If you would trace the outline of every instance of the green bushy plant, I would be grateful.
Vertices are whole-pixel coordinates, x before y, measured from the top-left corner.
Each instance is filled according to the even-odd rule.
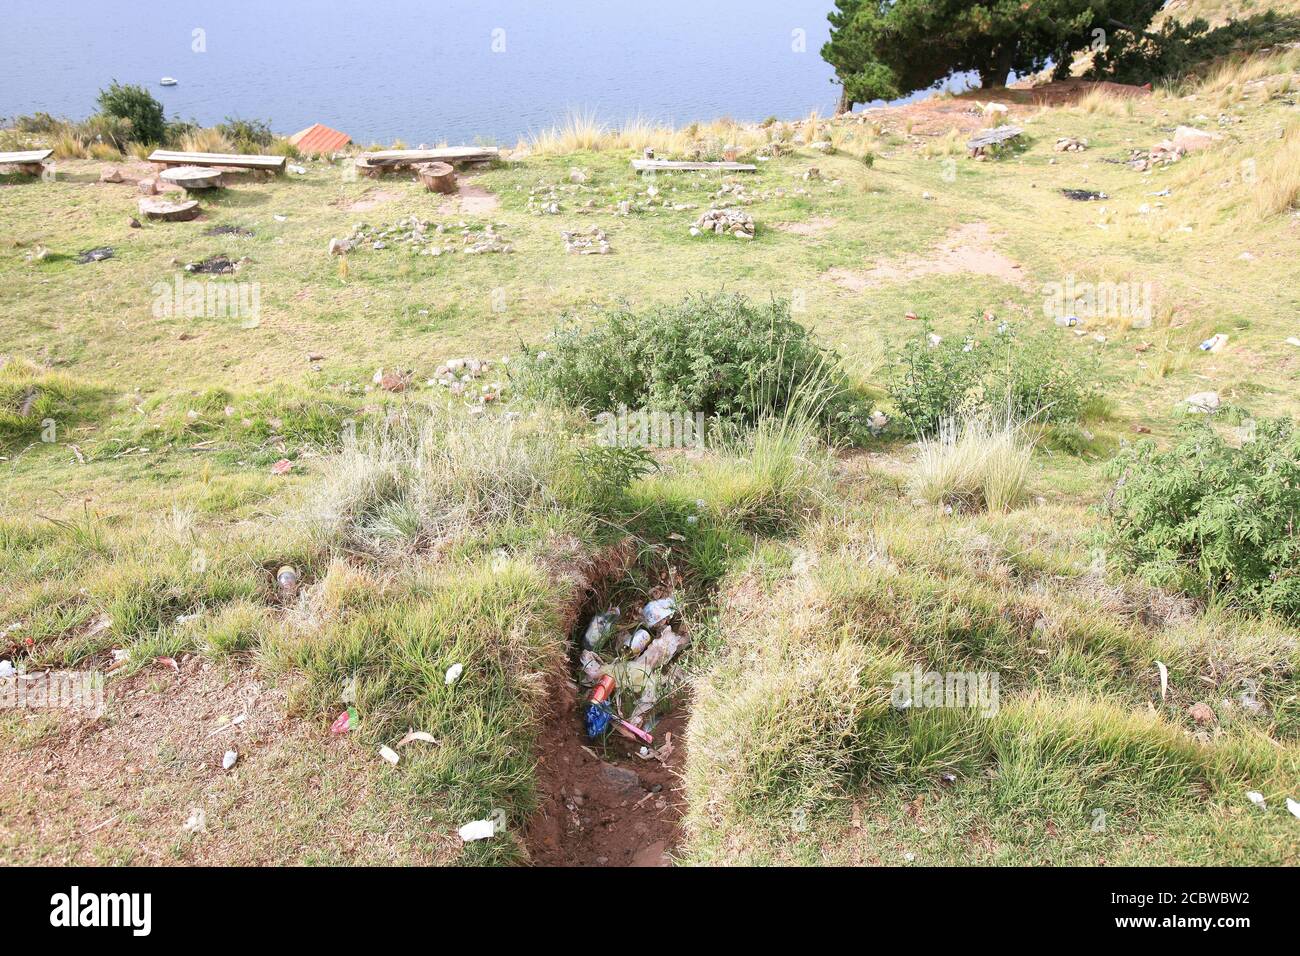
[[[1280,15],[1270,10],[1250,17],[1236,18],[1216,28],[1200,17],[1185,23],[1175,19],[1166,20],[1159,31],[1136,32],[1124,29],[1112,31],[1105,47],[1095,53],[1088,76],[1130,83],[1140,83],[1181,78],[1195,72],[1203,65],[1229,55],[1250,53],[1266,47],[1283,45],[1300,39],[1300,17]],[[1067,58],[1058,66],[1068,68],[1070,62]]]
[[[1237,448],[1206,422],[1187,423],[1176,445],[1162,453],[1150,439],[1124,450],[1111,465],[1118,480],[1106,503],[1109,520],[1108,540],[1143,577],[1158,585],[1178,588],[1203,597],[1222,597],[1250,611],[1273,613],[1291,622],[1300,622],[1300,436],[1291,417],[1258,421],[1254,426],[1255,434]]]
[[[164,139],[166,124],[163,105],[142,86],[130,84],[119,84],[115,79],[107,89],[100,91],[97,101],[101,113],[107,116],[129,121],[134,139],[145,144],[156,144]]]
[[[916,435],[936,434],[942,422],[973,412],[1008,414],[1017,419],[1056,422],[1076,420],[1085,414],[1098,395],[1090,380],[1095,370],[1063,354],[1049,331],[1022,335],[1005,323],[994,330],[975,324],[966,336],[936,337],[927,324],[919,333],[891,349],[886,376],[886,389],[901,416]]]
[[[275,135],[272,131],[269,122],[255,119],[250,120],[246,119],[227,117],[225,121],[217,126],[218,131],[228,138],[242,152],[255,153],[271,146],[275,139]]]
[[[782,412],[791,404],[802,404],[810,415],[841,437],[855,437],[867,413],[840,366],[840,358],[817,341],[812,332],[791,317],[789,302],[778,300],[758,304],[735,294],[701,294],[637,313],[624,304],[604,311],[599,322],[586,327],[571,320],[560,326],[539,350],[526,348],[516,373],[521,391],[593,413],[626,408],[700,413],[725,425],[752,425],[766,415]]]

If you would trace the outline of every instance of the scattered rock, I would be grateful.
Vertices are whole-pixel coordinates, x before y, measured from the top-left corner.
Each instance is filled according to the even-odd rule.
[[[731,235],[736,238],[751,239],[755,238],[756,228],[752,217],[738,209],[723,209],[713,208],[701,216],[692,227],[692,236],[705,232],[711,232],[718,235]]]
[[[1107,194],[1099,191],[1067,188],[1062,188],[1061,193],[1073,201],[1090,201],[1105,200],[1109,198]]]
[[[562,234],[564,239],[566,253],[584,255],[602,255],[611,253],[611,249],[605,233],[596,226],[585,230],[575,231],[567,231]]]
[[[1215,714],[1212,708],[1208,705],[1202,702],[1198,702],[1189,709],[1189,714],[1194,721],[1200,725],[1212,725],[1215,721]]]
[[[600,769],[601,777],[606,783],[619,790],[626,792],[637,790],[641,788],[640,776],[633,770],[602,762]]]
[[[1178,126],[1172,141],[1173,147],[1181,153],[1185,154],[1198,151],[1209,147],[1222,138],[1220,134],[1199,130],[1193,127],[1183,126]]]
[[[116,167],[111,167],[101,172],[99,179],[100,183],[106,183],[119,184],[124,182],[124,177],[120,169]]]
[[[1086,139],[1070,137],[1060,137],[1053,146],[1054,150],[1058,152],[1071,151],[1083,151],[1087,149],[1088,143]]]
[[[1221,399],[1217,392],[1207,391],[1192,394],[1184,400],[1188,412],[1195,414],[1210,414],[1218,410],[1221,404]]]
[[[354,248],[354,243],[349,240],[335,237],[330,239],[328,250],[330,255],[344,255],[349,252]]]

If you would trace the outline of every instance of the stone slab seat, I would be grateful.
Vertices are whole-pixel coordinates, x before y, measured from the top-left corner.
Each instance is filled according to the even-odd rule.
[[[0,166],[18,166],[22,172],[34,175],[40,175],[43,169],[43,164],[53,153],[53,149],[44,149],[16,152],[6,152],[0,153]]]
[[[249,154],[226,154],[156,150],[148,157],[150,162],[169,167],[179,166],[226,167],[271,171],[277,173],[285,173],[287,165],[287,157]]]

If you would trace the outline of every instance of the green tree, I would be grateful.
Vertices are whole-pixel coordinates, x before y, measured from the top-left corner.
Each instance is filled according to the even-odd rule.
[[[836,0],[837,9],[830,14],[831,37],[822,50],[823,57],[834,67],[843,89],[841,109],[850,109],[854,103],[897,97],[914,90],[927,88],[955,72],[975,71],[984,87],[1003,86],[1010,71],[1025,73],[1041,70],[1052,61],[1067,67],[1074,51],[1105,44],[1110,30],[1143,31],[1163,5],[1163,0],[987,0]]]
[[[102,114],[130,121],[133,139],[144,144],[156,144],[163,140],[166,129],[163,105],[141,85],[119,84],[115,79],[108,88],[100,91],[97,102]]]

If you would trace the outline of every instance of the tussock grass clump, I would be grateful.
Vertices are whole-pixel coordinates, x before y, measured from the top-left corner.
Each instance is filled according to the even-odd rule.
[[[1286,213],[1300,205],[1300,123],[1288,129],[1281,143],[1268,157],[1258,169],[1252,193],[1252,205],[1257,218],[1263,220]]]
[[[490,416],[468,416],[442,407],[398,412],[367,429],[329,465],[321,485],[313,491],[304,518],[323,545],[381,555],[428,546],[438,540],[458,535],[474,525],[523,519],[556,501],[567,479],[562,472],[567,446],[554,434]]]
[[[229,137],[218,128],[198,128],[185,133],[180,139],[179,147],[182,151],[217,153],[234,153],[239,151]]]
[[[548,574],[524,559],[512,559],[488,563],[456,564],[435,569],[415,584],[394,579],[381,586],[375,577],[335,563],[308,602],[312,617],[275,633],[264,649],[268,662],[305,674],[308,680],[298,703],[323,721],[332,718],[345,703],[352,702],[359,717],[353,735],[370,746],[391,745],[412,727],[434,735],[438,745],[416,744],[403,750],[402,783],[420,798],[447,812],[449,823],[480,818],[499,808],[507,809],[517,825],[532,804],[533,741],[549,674],[557,673],[563,658],[558,612],[565,596]],[[450,685],[445,678],[449,666],[460,663],[464,674]],[[509,852],[498,840],[480,852]]]
[[[750,567],[724,582],[718,628],[728,639],[698,684],[687,770],[689,858],[698,862],[824,861],[826,841],[852,844],[869,858],[892,859],[897,830],[846,820],[851,803],[874,817],[880,805],[912,803],[908,815],[957,838],[954,862],[970,851],[969,826],[997,833],[997,858],[1007,863],[1046,852],[1056,862],[1094,862],[1156,837],[1214,830],[1224,805],[1241,804],[1244,789],[1284,789],[1300,757],[1293,735],[1296,650],[1294,634],[1278,627],[1246,640],[1232,618],[1181,618],[1173,625],[1127,617],[1121,608],[1101,610],[1086,590],[1091,574],[1061,584],[1068,563],[1021,571],[1014,561],[1045,528],[993,516],[955,520],[940,526],[874,508],[858,517],[826,517],[801,539],[800,558],[784,570],[771,566],[770,552],[756,552]],[[914,705],[900,710],[891,698],[897,675],[918,669],[945,674],[978,672],[1000,677],[992,708]],[[1256,858],[1277,821],[1253,815],[1240,841],[1204,841],[1180,851],[1184,859],[1243,862]],[[1218,709],[1213,732],[1187,711],[1208,700]],[[1240,684],[1259,697],[1261,711],[1236,703]],[[1169,695],[1161,692],[1155,660],[1168,665]],[[926,842],[928,854],[946,858],[946,850]],[[1053,820],[1046,832],[1027,821]]]
[[[994,419],[986,415],[971,415],[960,420],[948,419],[942,422],[937,437],[923,437],[912,483],[913,492],[931,503],[950,505],[967,510],[984,509],[995,512],[1008,512],[1024,498],[1032,457],[1033,443],[1026,434],[1024,426],[1010,418]]]
[[[19,443],[46,440],[62,441],[65,430],[76,424],[92,420],[102,413],[107,396],[104,390],[82,383],[67,373],[42,367],[23,359],[0,356],[0,449]],[[51,432],[46,423],[54,423]]]

